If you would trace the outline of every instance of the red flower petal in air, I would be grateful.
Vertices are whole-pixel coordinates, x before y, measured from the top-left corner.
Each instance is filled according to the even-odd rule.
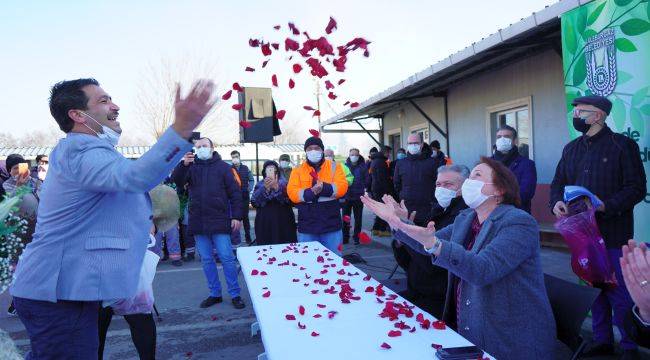
[[[392,330],[388,332],[388,336],[391,337],[398,337],[402,335],[401,331],[397,330]]]
[[[317,294],[319,291],[320,290],[311,290],[311,294]]]
[[[320,318],[323,316],[320,314],[316,314],[312,317],[315,318]]]
[[[442,349],[443,346],[438,344],[433,343],[432,342],[431,347],[437,350]]]
[[[266,271],[261,271],[260,274],[261,276],[265,276],[268,275]]]
[[[343,245],[344,244],[340,243],[337,248],[338,251],[341,252],[343,251]],[[342,272],[345,273],[345,271]]]
[[[281,120],[285,117],[286,111],[284,110],[279,110],[278,112],[277,110],[276,117],[277,119]]]
[[[294,64],[293,67],[293,72],[296,73],[296,74],[301,72],[302,68],[303,67],[299,64]]]
[[[337,24],[334,18],[332,17],[330,17],[328,25],[327,25],[325,30],[327,34],[331,34],[333,30],[333,29],[337,29]]]
[[[313,337],[318,337],[320,334],[316,332],[312,332],[311,335]]]
[[[304,109],[308,111],[314,111],[315,109],[313,107],[309,106],[303,106]]]
[[[293,279],[292,281],[295,283],[296,282],[300,282],[300,279]]]
[[[349,215],[345,215],[344,214],[343,219],[344,222],[349,224],[351,221],[351,219]]]
[[[374,293],[375,290],[374,287],[370,286],[368,286],[365,290],[366,293]]]
[[[350,105],[351,108],[355,108],[359,106],[359,103],[357,102],[352,102]]]
[[[372,278],[371,277],[369,274],[363,278],[364,281],[368,281]]]
[[[231,97],[232,93],[232,90],[230,90],[228,91],[222,95],[222,100],[227,100]]]
[[[299,308],[299,313],[300,315],[304,315],[305,314],[305,310],[304,306],[300,305]]]
[[[336,315],[337,314],[339,313],[335,311],[331,311],[329,312],[328,313],[328,317],[329,319],[333,319]]]
[[[255,269],[253,271],[252,269],[251,275],[254,276],[259,274],[259,271]]]
[[[324,308],[327,306],[323,304],[317,304],[317,307],[320,308]]]
[[[343,84],[346,80],[345,79],[341,79],[338,81],[338,85],[339,85]]]
[[[295,87],[295,83],[293,79],[289,79],[289,83],[288,85],[290,89],[293,89]]]
[[[271,45],[275,50],[279,50],[279,44],[277,43],[272,43]]]
[[[329,90],[334,89],[334,85],[328,80],[326,80],[325,83],[326,90]]]
[[[340,275],[345,275],[346,271],[343,269],[340,270],[336,273]],[[340,244],[341,249],[342,248],[342,244]]]
[[[257,39],[249,39],[249,46],[254,47],[259,47],[260,43],[261,42]]]
[[[361,231],[359,235],[359,242],[364,245],[367,245],[371,243],[372,241],[371,237],[364,231]]]
[[[329,92],[328,97],[329,99],[334,100],[338,97],[332,92]]]
[[[233,90],[240,92],[243,92],[243,88],[236,82],[232,85]]]
[[[262,68],[265,68],[268,63],[270,60],[265,60],[262,64]]]
[[[245,104],[237,103],[232,105],[232,109],[239,111],[239,110],[243,109],[244,105]]]
[[[391,346],[385,342],[381,344],[381,348],[386,349],[391,349]]]
[[[252,72],[256,71],[255,70],[255,69],[249,66],[248,65],[245,69],[245,71]]]
[[[286,38],[285,41],[285,50],[288,51],[290,50],[295,51],[299,50],[300,46],[298,42],[292,39],[288,38]]]
[[[432,325],[434,329],[440,330],[444,330],[446,327],[446,325],[444,321],[439,320],[434,322],[433,323]]]
[[[272,51],[269,44],[263,44],[261,47],[262,52],[264,56],[270,56],[272,53]]]
[[[291,30],[294,35],[300,35],[300,32],[293,23],[289,22],[288,25],[289,29]]]
[[[320,116],[321,114],[320,110],[315,110],[312,116],[313,117]]]
[[[350,102],[351,101],[346,101],[343,105],[345,106],[349,104]]]
[[[292,321],[297,319],[296,318],[295,316],[291,314],[286,314],[288,315],[285,315],[286,320]]]
[[[211,318],[212,321],[216,321],[218,319],[216,315],[212,315]]]
[[[309,132],[312,136],[316,137],[320,137],[320,132],[314,129],[310,129]]]
[[[265,298],[266,298],[270,297],[271,293],[270,291],[266,291],[262,296]]]
[[[246,129],[250,128],[253,125],[249,122],[245,121],[240,121],[239,123],[241,127],[245,128]]]
[[[277,25],[273,27],[275,30],[280,30],[281,26],[279,25]]]
[[[299,329],[303,330],[306,329],[306,325],[302,324],[299,322],[298,321],[298,325]]]
[[[277,75],[273,74],[272,77],[272,84],[274,87],[278,87],[278,84]]]

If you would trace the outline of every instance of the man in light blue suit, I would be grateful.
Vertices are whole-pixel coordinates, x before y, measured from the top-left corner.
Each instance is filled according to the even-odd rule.
[[[147,192],[160,183],[193,145],[187,140],[214,104],[212,100],[213,84],[209,81],[196,82],[187,97],[182,98],[177,87],[175,102],[175,121],[150,150],[136,161],[127,160],[115,150],[122,129],[117,120],[119,108],[93,78],[59,82],[51,89],[50,112],[66,135],[51,153],[48,177],[42,188],[36,230],[32,241],[25,249],[19,261],[11,289],[17,312],[30,337],[31,350],[26,359],[96,359],[98,355],[98,311],[102,301],[127,298],[135,295],[140,270],[149,239],[149,231],[152,225],[152,208]]]

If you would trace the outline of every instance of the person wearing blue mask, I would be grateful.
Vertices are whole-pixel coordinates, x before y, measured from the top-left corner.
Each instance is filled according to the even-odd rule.
[[[135,161],[127,159],[114,148],[122,131],[117,120],[120,108],[94,78],[61,81],[52,87],[49,105],[51,114],[67,137],[61,139],[50,154],[47,180],[41,188],[36,230],[31,243],[27,245],[18,263],[11,289],[16,310],[30,338],[31,352],[25,358],[72,359],[97,359],[99,346],[98,313],[101,303],[133,297],[136,292],[141,268],[150,237],[149,233],[153,217],[151,203],[147,193],[161,182],[192,146],[189,140],[194,130],[214,105],[213,94],[214,86],[211,81],[200,81],[194,84],[187,97],[181,97],[180,87],[176,88],[174,121],[147,153]]]

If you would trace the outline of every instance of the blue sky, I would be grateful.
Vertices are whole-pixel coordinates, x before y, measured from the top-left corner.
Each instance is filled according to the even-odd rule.
[[[142,79],[151,65],[163,61],[175,62],[200,59],[215,64],[218,82],[225,88],[237,80],[244,86],[270,86],[271,73],[277,73],[281,84],[286,83],[290,67],[288,63],[272,60],[266,72],[244,73],[244,66],[260,67],[261,53],[247,46],[248,38],[261,36],[281,41],[287,33],[273,30],[273,25],[294,21],[298,27],[316,37],[323,33],[330,15],[338,21],[338,30],[329,38],[338,43],[359,36],[370,40],[371,57],[352,56],[344,76],[348,81],[338,94],[340,99],[364,100],[454,52],[557,1],[553,0],[389,1],[380,0],[366,1],[205,1],[195,0],[173,1],[75,1],[71,0],[49,1],[3,0],[0,4],[0,62],[3,84],[0,88],[0,107],[4,110],[0,122],[0,130],[17,135],[54,125],[47,106],[50,85],[60,80],[91,76],[96,78],[122,108],[120,117],[125,133],[137,136],[142,130],[135,110],[138,92],[142,85]],[[313,82],[306,76],[296,76],[297,88],[273,90],[279,108],[287,109],[287,119],[312,124],[310,114],[300,109],[305,105],[315,105]],[[322,108],[324,120],[345,108],[340,100]],[[235,122],[236,113],[224,111],[225,117]]]

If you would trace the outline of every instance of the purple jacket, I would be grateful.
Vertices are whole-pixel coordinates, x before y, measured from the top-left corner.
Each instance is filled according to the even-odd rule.
[[[531,201],[535,194],[537,182],[537,176],[535,162],[526,157],[519,155],[510,164],[509,168],[514,174],[517,179],[520,189],[521,209],[531,214]]]

